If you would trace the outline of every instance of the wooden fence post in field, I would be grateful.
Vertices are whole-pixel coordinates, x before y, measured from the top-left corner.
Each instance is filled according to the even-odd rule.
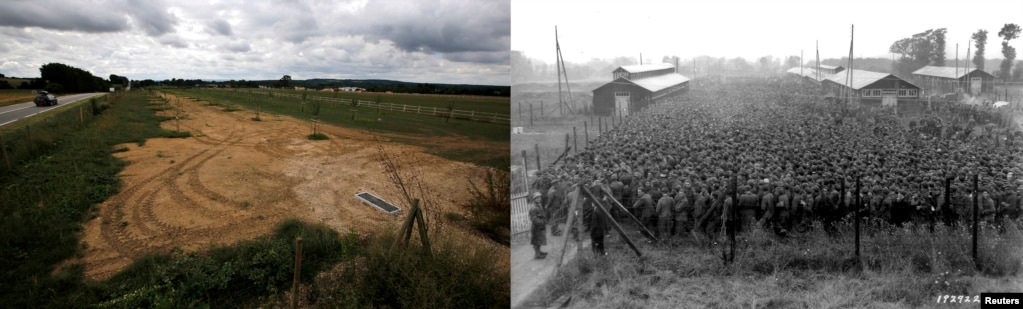
[[[544,116],[544,105],[542,99],[540,102],[540,108],[541,118],[545,117]]]
[[[523,172],[524,179],[526,190],[527,188],[527,196],[532,193],[528,191],[530,191],[528,177],[528,159],[527,152],[526,150],[522,150]]]
[[[296,248],[294,275],[292,291],[291,308],[297,308],[297,304],[299,288],[300,274],[301,270],[302,252],[302,238],[297,236],[296,241]]]
[[[577,134],[576,127],[573,127],[573,148],[575,148],[575,152],[577,153],[579,152],[578,148],[577,139]]]
[[[5,144],[1,133],[0,136],[0,152],[2,152],[5,161],[8,169],[11,169],[11,165],[7,154]]]
[[[528,105],[530,106],[530,126],[532,127],[534,125],[533,120],[533,111],[532,104]]]
[[[535,144],[536,161],[537,165],[537,170],[538,172],[541,170],[542,164],[541,166],[540,155],[538,145],[539,144]]]
[[[598,136],[602,134],[603,130],[602,125],[602,117],[598,117]]]
[[[79,106],[79,116],[80,124],[84,124],[83,109],[83,107],[81,106]]]
[[[588,146],[589,139],[588,138],[588,126],[587,122],[584,121],[584,135],[586,144],[584,145]]]

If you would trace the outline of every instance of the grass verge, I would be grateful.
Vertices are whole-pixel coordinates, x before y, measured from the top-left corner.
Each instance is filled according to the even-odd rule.
[[[868,228],[862,235],[861,259],[855,258],[850,225],[844,224],[830,234],[818,228],[806,234],[782,240],[760,230],[740,236],[735,262],[725,266],[721,258],[722,247],[686,240],[657,245],[639,244],[644,257],[638,257],[616,236],[608,239],[609,255],[596,259],[589,251],[559,269],[558,273],[525,302],[524,306],[550,306],[568,301],[574,308],[716,307],[725,308],[765,307],[848,308],[918,307],[933,304],[937,295],[978,295],[983,292],[1023,292],[1023,229],[1015,222],[1006,222],[1002,227],[983,225],[978,246],[980,267],[975,268],[970,251],[971,235],[967,226],[945,227],[939,224],[932,234],[927,226],[879,227]]]

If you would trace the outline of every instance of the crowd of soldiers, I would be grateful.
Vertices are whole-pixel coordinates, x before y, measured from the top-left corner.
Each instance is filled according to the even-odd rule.
[[[807,228],[813,220],[828,224],[849,217],[859,199],[861,216],[874,223],[937,222],[952,224],[972,215],[975,198],[981,220],[1018,219],[1021,209],[1023,140],[1006,129],[980,129],[984,122],[976,110],[957,106],[898,116],[879,108],[823,103],[816,95],[799,95],[800,84],[788,79],[745,78],[722,83],[704,82],[699,89],[631,115],[620,125],[589,142],[586,149],[541,172],[534,188],[543,193],[541,197],[555,234],[562,232],[558,223],[567,218],[568,194],[578,184],[606,189],[661,239],[694,235],[713,236],[721,232],[722,221],[736,218],[741,231],[760,225],[783,236]],[[974,198],[972,179],[978,177],[978,197]],[[854,196],[857,180],[860,185],[860,197]]]

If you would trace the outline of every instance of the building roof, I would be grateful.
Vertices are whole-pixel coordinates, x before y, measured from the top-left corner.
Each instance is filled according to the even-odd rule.
[[[659,64],[653,64],[635,65],[621,66],[620,69],[624,70],[630,73],[636,73],[661,70],[672,68],[673,69],[675,65],[668,63],[661,63]]]
[[[676,85],[684,83],[690,80],[686,77],[676,73],[671,73],[667,74],[639,79],[631,79],[630,81],[639,86],[652,92],[656,92]]]
[[[913,72],[914,75],[921,75],[939,77],[943,78],[958,79],[966,75],[975,71],[979,71],[985,74],[993,77],[994,76],[982,70],[975,68],[973,68],[968,71],[964,68],[933,66],[926,66]]]
[[[852,83],[852,89],[857,89],[857,90],[881,80],[890,77],[898,79],[898,77],[888,73],[884,73],[860,70],[852,70],[853,74]],[[841,85],[847,85],[847,77],[846,70],[837,74],[830,76],[826,79]],[[902,80],[912,85],[916,86],[916,85],[904,80]]]
[[[831,76],[831,74],[822,72],[819,79],[817,77],[816,70],[815,68],[803,67],[801,75],[801,70],[799,67],[795,67],[788,70],[787,72],[797,75],[800,75],[807,78],[813,79],[819,82]]]
[[[840,66],[834,66],[821,64],[819,65],[821,69],[827,69],[832,70],[842,67]]]

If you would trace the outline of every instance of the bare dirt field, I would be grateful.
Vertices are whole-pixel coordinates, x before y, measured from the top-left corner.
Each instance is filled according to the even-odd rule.
[[[86,247],[84,256],[77,260],[84,263],[86,276],[95,280],[106,278],[128,265],[136,258],[147,254],[168,252],[177,247],[187,252],[199,250],[212,245],[225,245],[267,234],[279,223],[291,217],[310,222],[320,222],[343,232],[353,229],[361,233],[399,217],[386,214],[355,199],[354,194],[361,191],[371,192],[397,205],[404,205],[391,187],[378,161],[378,145],[395,155],[416,154],[417,162],[443,211],[462,213],[457,203],[468,200],[466,176],[481,168],[466,163],[451,161],[425,153],[421,148],[387,141],[392,138],[415,139],[422,137],[390,136],[351,129],[320,125],[319,130],[330,136],[330,140],[312,141],[305,138],[311,131],[311,123],[293,118],[263,114],[262,121],[252,121],[253,113],[249,111],[226,112],[220,107],[184,99],[179,103],[171,97],[184,116],[180,123],[181,131],[190,131],[193,137],[181,139],[149,139],[143,146],[124,144],[126,150],[115,155],[129,162],[120,175],[123,185],[121,191],[100,205],[98,216],[85,224],[83,239]],[[443,140],[452,147],[487,147],[470,141]],[[166,129],[177,130],[177,122],[173,120],[161,124]],[[172,116],[173,109],[160,112]]]

